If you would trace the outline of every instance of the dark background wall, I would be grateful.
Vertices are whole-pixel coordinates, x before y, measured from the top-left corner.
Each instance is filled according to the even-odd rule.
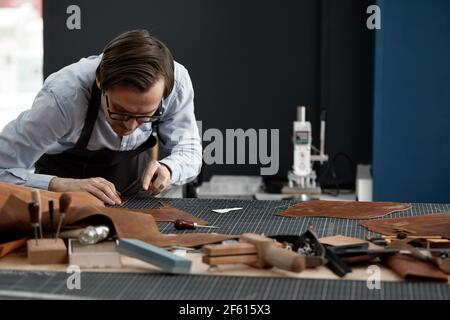
[[[66,65],[79,60],[81,57],[100,53],[106,43],[121,32],[137,28],[145,28],[168,45],[177,61],[185,65],[190,72],[196,95],[195,102],[197,119],[203,121],[203,129],[218,128],[224,132],[226,128],[280,129],[280,176],[285,176],[292,164],[292,123],[296,116],[296,105],[307,105],[307,119],[312,121],[314,142],[318,144],[320,109],[328,109],[327,152],[332,156],[344,151],[355,162],[369,163],[371,156],[371,138],[372,32],[366,28],[366,8],[372,1],[360,0],[213,0],[155,0],[147,1],[131,0],[125,1],[89,0],[44,0],[44,77]],[[212,174],[259,174],[259,165],[211,165],[205,169],[206,178]],[[66,25],[66,8],[74,3],[81,8],[81,30],[67,30]],[[339,179],[352,183],[354,168],[343,156],[336,159],[336,169]],[[331,183],[325,176],[324,183]]]
[[[450,1],[446,0],[427,1],[423,0],[384,0],[378,2],[382,11],[382,29],[376,33],[375,83],[373,164],[374,200],[390,200],[410,202],[450,202],[450,146],[449,142],[450,118]]]

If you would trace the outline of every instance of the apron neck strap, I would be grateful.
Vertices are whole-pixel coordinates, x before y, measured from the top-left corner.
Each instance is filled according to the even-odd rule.
[[[101,92],[97,85],[95,81],[92,87],[90,100],[83,128],[80,136],[75,146],[76,149],[86,149],[92,133],[98,114],[99,110],[99,106],[101,102]]]

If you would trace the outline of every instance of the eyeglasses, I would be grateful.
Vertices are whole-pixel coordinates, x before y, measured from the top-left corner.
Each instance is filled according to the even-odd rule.
[[[113,112],[110,111],[110,105],[108,97],[106,93],[104,93],[106,99],[107,105],[107,109],[109,116],[112,120],[123,121],[127,121],[131,119],[135,119],[139,124],[145,123],[149,123],[154,122],[160,119],[163,113],[162,103],[162,99],[157,109],[152,116],[134,116],[126,114],[121,113]]]

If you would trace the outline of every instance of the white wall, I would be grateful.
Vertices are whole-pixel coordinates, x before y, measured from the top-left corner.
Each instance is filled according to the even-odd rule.
[[[16,7],[0,7],[0,131],[10,121],[16,118],[19,113],[30,108],[35,97],[42,85],[43,43],[43,23],[40,14],[33,5],[41,1],[39,0],[34,0],[20,4]]]

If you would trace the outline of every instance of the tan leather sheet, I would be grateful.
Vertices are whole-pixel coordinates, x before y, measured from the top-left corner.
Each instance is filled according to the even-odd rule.
[[[173,207],[172,205],[166,202],[160,202],[160,207],[156,209],[132,209],[129,211],[141,212],[151,214],[156,221],[161,222],[173,222],[179,219],[185,220],[192,221],[200,225],[208,225],[208,222],[197,217],[191,214]]]
[[[280,215],[286,217],[329,217],[347,219],[369,219],[384,216],[391,213],[410,209],[412,205],[392,202],[367,202],[345,201],[330,201],[314,200],[295,204],[279,214]]]
[[[360,224],[372,231],[385,235],[395,235],[400,232],[415,236],[440,236],[446,238],[450,238],[450,213],[444,213],[440,214],[431,214],[411,217],[399,218],[393,218],[380,220],[366,221],[360,221]]]
[[[26,202],[31,202],[31,192],[32,188],[12,184],[4,183],[0,183],[0,211],[11,194],[18,198]],[[72,196],[71,205],[87,205],[104,206],[104,203],[95,197],[86,192],[66,192]],[[59,208],[59,198],[61,193],[44,190],[39,189],[41,196],[42,201],[43,211],[48,211],[48,200],[54,200],[54,208]]]

